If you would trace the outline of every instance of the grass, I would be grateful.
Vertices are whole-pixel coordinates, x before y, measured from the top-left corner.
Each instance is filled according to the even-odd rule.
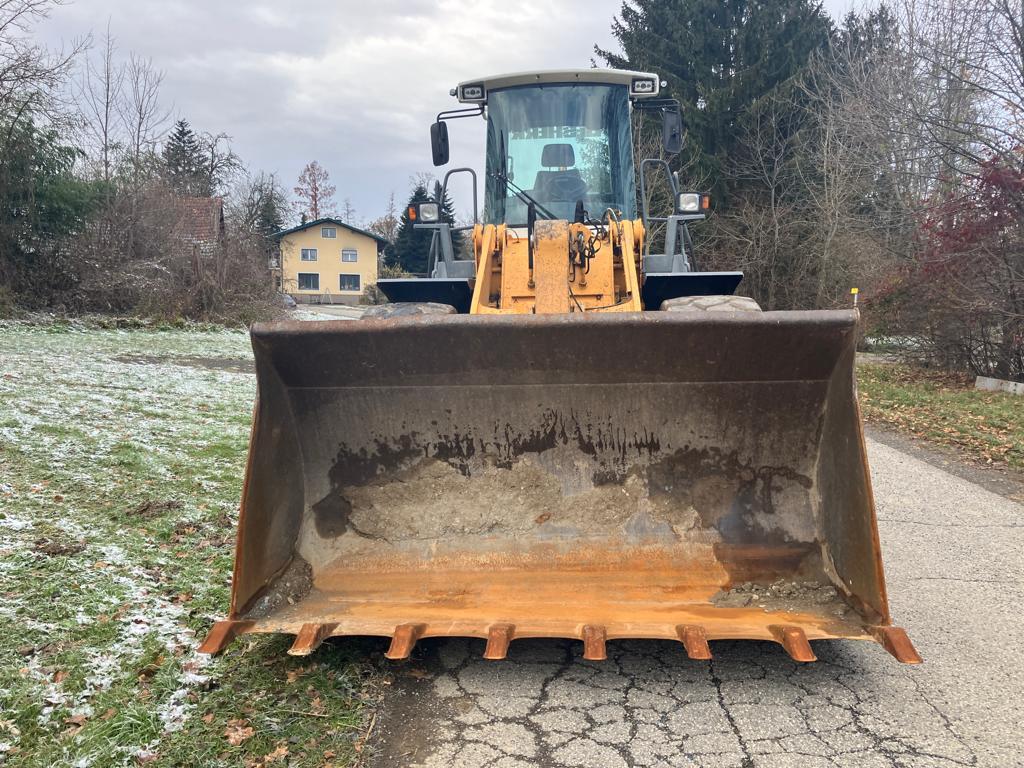
[[[362,734],[372,667],[363,663],[366,650],[355,643],[328,643],[306,662],[285,655],[290,637],[250,636],[237,641],[223,657],[212,660],[194,653],[200,638],[227,609],[237,512],[255,383],[252,375],[178,364],[182,356],[246,358],[251,354],[246,333],[206,328],[165,329],[0,323],[0,634],[0,766],[170,766],[347,765],[355,758]],[[132,514],[145,501],[168,502],[149,514]],[[147,362],[127,362],[134,356],[144,355]]]
[[[308,661],[286,656],[289,637],[245,636],[215,661],[195,654],[199,638],[227,609],[237,511],[255,386],[252,375],[180,363],[195,358],[249,358],[246,333],[208,328],[0,324],[0,635],[0,764],[7,768],[46,766],[173,766],[348,765],[357,758],[374,671],[365,661],[372,644],[327,643]],[[1024,468],[1024,401],[1011,395],[977,392],[967,382],[890,364],[858,367],[865,416],[939,442],[955,445],[982,460]],[[134,514],[147,501],[155,512]]]
[[[1024,470],[1024,398],[1010,394],[974,390],[973,377],[946,374],[901,364],[870,364],[858,365],[859,394],[863,413],[866,420],[884,423],[916,436],[957,449],[967,456],[982,463]]]

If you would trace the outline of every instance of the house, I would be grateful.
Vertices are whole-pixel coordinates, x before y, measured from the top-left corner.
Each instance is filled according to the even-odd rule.
[[[276,234],[279,244],[279,259],[270,263],[278,290],[291,296],[299,303],[320,303],[357,304],[365,294],[367,287],[376,283],[378,274],[378,257],[387,241],[374,234],[354,227],[334,218],[320,218]]]
[[[174,235],[186,253],[195,256],[207,256],[213,254],[223,242],[225,233],[224,210],[223,200],[218,197],[180,197],[175,200],[178,215],[174,229]]]

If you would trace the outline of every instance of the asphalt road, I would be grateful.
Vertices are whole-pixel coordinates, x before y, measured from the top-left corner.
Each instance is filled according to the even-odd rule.
[[[817,642],[818,663],[797,665],[775,644],[716,642],[713,662],[689,661],[679,644],[653,641],[608,643],[608,662],[583,662],[580,642],[515,641],[504,663],[481,660],[483,641],[437,640],[420,642],[417,659],[396,668],[367,751],[370,765],[461,768],[699,766],[750,768],[1012,767],[1024,765],[1024,617],[1024,506],[971,480],[972,472],[953,471],[872,439],[868,441],[892,611],[896,622],[906,628],[926,663],[916,667],[901,666],[877,645],[859,642]]]

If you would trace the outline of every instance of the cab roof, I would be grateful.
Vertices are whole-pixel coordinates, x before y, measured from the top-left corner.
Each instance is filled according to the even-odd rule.
[[[494,75],[460,82],[451,94],[463,103],[486,103],[487,92],[505,88],[537,84],[587,83],[625,85],[630,89],[630,98],[643,99],[658,97],[662,81],[656,73],[600,68],[547,70]],[[471,89],[482,86],[482,92],[479,96]],[[466,93],[468,87],[470,92]]]

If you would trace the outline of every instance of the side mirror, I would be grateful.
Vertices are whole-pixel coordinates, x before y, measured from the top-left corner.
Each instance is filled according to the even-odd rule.
[[[676,109],[671,111],[666,110],[663,114],[663,123],[662,138],[664,151],[668,154],[677,154],[682,150],[683,144],[683,124],[680,112]]]
[[[449,163],[449,143],[447,126],[445,122],[441,121],[437,121],[431,125],[430,131],[431,137],[432,157],[434,166],[440,166]]]

